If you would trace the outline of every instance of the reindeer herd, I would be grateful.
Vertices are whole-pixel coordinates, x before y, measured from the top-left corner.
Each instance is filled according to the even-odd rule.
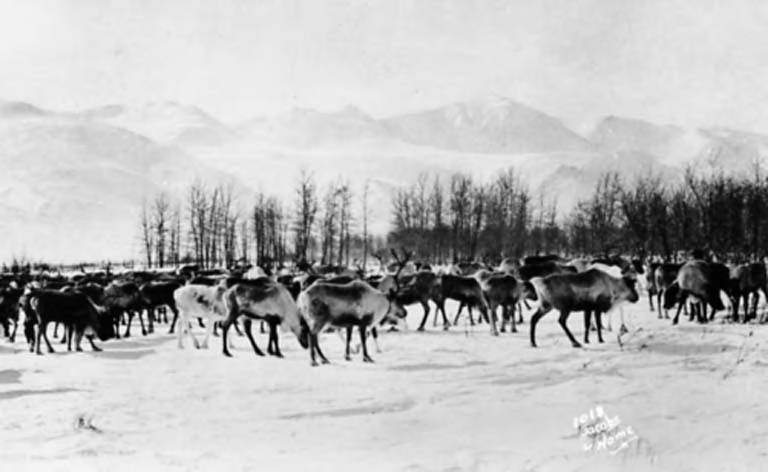
[[[764,316],[757,320],[759,293],[768,298],[765,263],[724,264],[696,258],[681,264],[645,262],[622,257],[565,259],[558,256],[530,256],[519,261],[507,258],[493,267],[475,262],[431,267],[411,260],[411,252],[390,250],[391,264],[379,257],[381,270],[373,275],[358,268],[297,266],[297,270],[270,276],[257,267],[249,271],[201,270],[194,266],[184,266],[172,272],[129,271],[118,275],[105,272],[83,273],[68,277],[43,273],[0,274],[0,320],[6,338],[13,343],[21,325],[31,353],[43,354],[43,342],[49,354],[55,352],[48,334],[66,344],[68,350],[82,351],[81,342],[84,336],[94,351],[101,350],[94,341],[131,336],[132,323],[137,320],[143,336],[154,332],[156,325],[167,324],[169,334],[176,332],[178,347],[183,348],[185,336],[191,338],[195,348],[208,348],[211,336],[221,336],[222,354],[230,356],[230,328],[247,337],[256,355],[265,356],[253,336],[254,321],[268,335],[267,354],[280,357],[279,332],[291,332],[308,352],[312,366],[330,362],[321,350],[319,334],[336,330],[345,342],[345,359],[351,360],[351,342],[356,329],[364,362],[372,362],[367,343],[369,333],[377,344],[378,330],[384,324],[395,330],[406,317],[408,306],[421,304],[424,314],[417,330],[425,330],[431,313],[434,326],[447,330],[459,324],[462,312],[466,307],[468,324],[486,323],[492,335],[518,331],[518,324],[524,323],[523,305],[536,308],[529,320],[530,345],[536,347],[536,327],[541,318],[554,309],[559,312],[558,322],[574,348],[581,346],[567,325],[570,313],[584,312],[584,343],[589,343],[590,330],[595,329],[599,343],[603,341],[603,322],[605,317],[611,330],[611,312],[619,311],[623,320],[622,304],[639,301],[639,289],[647,293],[650,311],[658,311],[658,318],[669,318],[669,310],[678,306],[671,323],[677,324],[682,310],[689,312],[690,320],[705,323],[713,321],[717,312],[724,310],[723,293],[730,308],[724,319],[736,322],[766,321]],[[446,300],[458,301],[459,307],[451,322],[445,309]],[[201,344],[193,332],[198,327],[206,332]]]

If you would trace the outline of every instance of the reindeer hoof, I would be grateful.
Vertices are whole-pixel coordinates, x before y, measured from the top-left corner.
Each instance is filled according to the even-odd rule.
[[[93,346],[93,352],[101,352],[104,351],[100,348],[96,346]]]
[[[311,361],[310,365],[313,367],[315,367],[319,366],[318,362],[316,361]]]
[[[419,326],[417,329],[417,331],[423,331],[425,330],[424,326]]]
[[[223,354],[224,356],[229,357],[230,357],[231,359],[232,355],[229,351],[224,351]]]
[[[284,358],[284,356],[281,352],[277,352],[272,355],[275,357],[280,358]]]
[[[575,348],[581,348],[582,346],[581,344],[577,342],[573,342],[572,345]]]
[[[348,361],[352,361],[352,357],[349,355],[345,355],[345,360]]]
[[[374,363],[373,359],[367,356],[363,358],[363,362],[368,363]]]
[[[443,330],[446,331],[448,331],[450,327],[450,325],[448,324],[444,324],[443,326]]]

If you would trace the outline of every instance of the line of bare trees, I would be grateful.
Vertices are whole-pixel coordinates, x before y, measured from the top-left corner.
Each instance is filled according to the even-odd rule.
[[[231,185],[220,185],[209,187],[197,180],[186,189],[184,202],[175,202],[164,192],[159,193],[150,200],[145,200],[141,210],[139,229],[143,259],[146,267],[161,267],[183,263],[194,263],[204,267],[231,267],[253,262],[265,268],[276,268],[289,261],[349,266],[362,260],[364,265],[369,249],[383,245],[383,240],[375,241],[368,233],[367,182],[360,210],[353,208],[353,193],[349,183],[339,179],[328,186],[323,196],[321,209],[318,188],[312,173],[302,170],[295,187],[295,200],[292,208],[287,206],[277,198],[258,192],[249,209],[243,210],[243,198],[237,198]]]
[[[538,203],[534,203],[530,190],[515,173],[513,169],[508,169],[486,183],[476,182],[470,175],[454,174],[446,185],[436,176],[432,178],[425,174],[420,175],[412,186],[397,190],[393,197],[393,228],[388,237],[389,244],[410,247],[420,259],[442,262],[465,260],[478,258],[489,259],[510,256],[518,256],[530,251],[559,252],[565,248],[565,239],[561,229],[555,224],[556,210],[556,201],[540,197]]]
[[[723,258],[743,257],[760,258],[768,253],[768,180],[756,165],[752,177],[736,177],[718,173],[700,175],[689,169],[681,179],[673,184],[653,175],[627,182],[614,173],[606,173],[565,218],[558,217],[557,195],[535,194],[511,168],[482,183],[465,174],[456,174],[447,179],[423,174],[411,185],[396,190],[392,197],[392,223],[386,241],[369,234],[368,184],[356,200],[349,182],[339,179],[329,184],[321,195],[312,173],[303,171],[296,182],[293,205],[286,205],[277,198],[259,192],[251,203],[237,198],[231,185],[207,186],[198,181],[190,185],[181,203],[161,192],[143,204],[139,225],[144,263],[153,268],[192,262],[204,267],[236,265],[244,261],[274,268],[291,261],[345,266],[366,264],[367,257],[385,245],[409,247],[420,260],[438,262],[480,259],[488,261],[539,253],[558,253],[566,255],[628,254],[672,259],[693,248],[707,249]]]
[[[557,218],[557,195],[540,194],[535,197],[511,169],[499,174],[489,182],[476,182],[469,175],[455,174],[445,186],[438,177],[420,176],[413,185],[399,189],[393,197],[393,227],[388,237],[389,244],[412,247],[421,259],[444,262],[477,259],[490,261],[539,253],[558,253],[566,255],[630,254],[640,256],[656,256],[669,260],[678,258],[685,252],[696,248],[706,250],[722,259],[746,258],[757,259],[768,255],[768,180],[756,166],[752,177],[727,176],[722,171],[702,176],[689,168],[678,182],[669,183],[657,176],[648,176],[627,182],[616,173],[607,173],[601,176],[590,195],[585,196],[565,218]]]

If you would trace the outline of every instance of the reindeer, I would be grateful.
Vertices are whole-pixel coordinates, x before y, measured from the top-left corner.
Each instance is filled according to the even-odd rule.
[[[392,248],[391,253],[397,264],[396,274],[384,276],[374,287],[385,293],[395,289],[398,303],[405,307],[418,303],[422,305],[424,313],[419,330],[423,330],[430,313],[429,301],[434,298],[437,276],[430,271],[422,270],[412,274],[400,275],[402,271],[407,265],[412,253],[401,250],[403,256],[399,257]],[[443,312],[445,330],[450,325]],[[436,310],[435,317],[436,322],[438,313]]]
[[[522,285],[513,275],[505,274],[493,274],[485,278],[481,283],[481,287],[489,305],[490,312],[495,315],[496,307],[502,306],[502,313],[501,332],[505,332],[506,324],[511,321],[511,332],[517,332],[515,313],[515,309],[520,299],[522,292]]]
[[[679,304],[676,314],[672,322],[673,326],[678,324],[679,316],[682,308],[688,297],[692,297],[702,303],[697,303],[691,311],[691,322],[695,316],[700,323],[707,323],[706,308],[706,303],[712,306],[710,321],[714,319],[716,312],[725,308],[720,296],[720,291],[728,291],[730,273],[726,266],[716,263],[709,263],[702,260],[693,260],[688,262],[681,267],[673,284],[665,291],[664,300],[664,308],[668,309],[674,307],[675,303]]]
[[[756,318],[760,291],[768,300],[766,269],[764,263],[751,263],[749,264],[743,264],[730,268],[730,275],[729,294],[733,308],[733,320],[737,321],[739,318],[738,314],[741,298],[744,302],[744,316],[741,321],[746,324],[750,318]],[[752,309],[752,315],[749,314],[749,297],[754,294],[754,303]]]
[[[302,347],[307,348],[306,335],[303,331],[296,303],[286,287],[268,277],[262,277],[257,279],[236,283],[225,292],[223,296],[225,310],[227,315],[221,323],[223,354],[228,357],[232,357],[228,347],[228,335],[229,327],[236,322],[238,318],[243,318],[243,327],[256,355],[265,356],[254,340],[251,330],[252,320],[257,319],[265,321],[269,326],[269,337],[267,353],[279,357],[283,357],[279,347],[277,329],[278,325],[293,332],[297,337]]]
[[[489,306],[480,284],[476,278],[464,276],[456,276],[447,274],[443,274],[437,277],[437,284],[435,294],[435,300],[438,309],[442,312],[444,319],[446,318],[444,305],[447,299],[454,299],[465,305],[478,308],[485,319],[489,321],[491,332],[494,335],[498,335],[495,313],[491,312],[489,317]],[[423,330],[423,323],[418,330]]]
[[[531,346],[536,348],[535,335],[536,325],[540,319],[554,308],[560,311],[559,323],[574,347],[578,348],[582,345],[576,341],[566,324],[568,317],[572,311],[585,311],[585,326],[588,333],[589,321],[586,317],[587,312],[597,311],[606,312],[622,301],[628,301],[634,304],[639,298],[635,286],[635,281],[632,277],[615,278],[597,269],[590,269],[585,272],[570,274],[557,274],[548,276],[544,278],[536,277],[526,283],[526,296],[532,299],[540,301],[539,307],[531,318],[530,337]],[[602,342],[602,327],[601,316],[596,319],[599,341]],[[585,341],[589,342],[586,334]]]
[[[345,355],[345,360],[351,360],[350,345],[353,328],[358,327],[364,362],[374,362],[367,352],[366,331],[369,326],[376,326],[386,317],[404,319],[407,313],[398,300],[399,283],[398,278],[404,264],[399,264],[399,268],[394,277],[395,287],[385,293],[372,287],[364,281],[356,280],[342,285],[318,282],[313,284],[300,294],[298,300],[298,308],[302,323],[302,335],[300,339],[306,339],[310,352],[311,366],[317,366],[316,354],[323,364],[330,363],[320,349],[317,336],[328,323],[335,327],[345,327],[347,331]]]

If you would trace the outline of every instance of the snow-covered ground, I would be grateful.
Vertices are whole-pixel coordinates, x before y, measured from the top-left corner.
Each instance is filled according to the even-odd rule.
[[[604,345],[594,344],[573,350],[551,312],[540,323],[537,350],[528,346],[528,313],[519,333],[491,337],[485,324],[470,331],[463,326],[444,332],[431,326],[426,334],[412,331],[381,334],[381,354],[370,348],[376,364],[343,361],[343,342],[334,334],[325,334],[320,343],[333,364],[312,368],[293,335],[281,335],[285,359],[255,357],[246,339],[235,336],[234,359],[223,358],[218,337],[210,350],[177,349],[175,337],[160,334],[102,343],[105,351],[37,356],[26,352],[21,342],[0,345],[0,462],[3,470],[112,470],[261,470],[340,471],[351,470],[464,471],[654,470],[687,471],[761,470],[768,458],[768,342],[768,326],[715,324],[701,326],[682,321],[678,327],[657,319],[642,301],[627,311],[628,334],[622,351],[616,340],[616,332],[608,333]],[[573,427],[574,418],[598,406],[640,438],[618,453],[584,450],[585,441]],[[576,337],[582,336],[583,315],[573,314],[569,324]],[[410,308],[409,326],[416,327],[421,309]],[[75,426],[78,416],[94,428]],[[257,339],[265,347],[266,334]]]

